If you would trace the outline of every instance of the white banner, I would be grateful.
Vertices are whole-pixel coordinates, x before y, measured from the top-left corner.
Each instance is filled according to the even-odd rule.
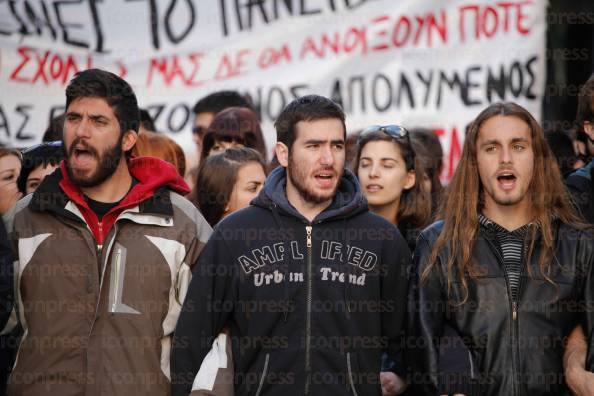
[[[503,100],[519,102],[539,119],[545,83],[545,1],[435,0],[121,0],[0,0],[0,142],[14,146],[27,146],[39,141],[50,118],[63,111],[65,87],[75,72],[91,67],[103,68],[121,75],[133,86],[141,106],[149,109],[159,130],[168,133],[190,152],[194,150],[190,131],[193,119],[191,108],[198,99],[211,92],[223,89],[236,89],[251,96],[261,117],[269,149],[276,139],[272,123],[284,106],[297,96],[314,93],[330,97],[341,103],[346,112],[349,132],[371,124],[396,123],[409,127],[429,127],[441,136],[446,155],[445,179],[449,179],[459,155],[466,125],[487,104]]]

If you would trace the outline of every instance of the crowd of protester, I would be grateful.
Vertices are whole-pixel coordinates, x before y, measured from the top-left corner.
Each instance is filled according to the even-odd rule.
[[[594,395],[594,365],[594,241],[589,227],[594,221],[594,74],[580,92],[574,131],[543,131],[528,111],[513,103],[497,103],[485,108],[468,127],[460,164],[448,186],[442,186],[443,150],[434,132],[411,125],[372,125],[347,137],[344,112],[331,100],[313,95],[296,99],[285,108],[276,122],[277,144],[266,148],[260,122],[249,100],[234,91],[220,91],[199,99],[194,108],[192,163],[177,142],[157,130],[147,111],[141,110],[128,83],[111,73],[93,69],[78,73],[66,89],[66,113],[51,120],[40,144],[23,148],[0,147],[0,246],[1,250],[0,309],[0,390],[9,394],[302,395],[399,395]],[[389,303],[391,309],[351,308],[350,303]],[[350,345],[360,339],[371,340],[369,344]]]

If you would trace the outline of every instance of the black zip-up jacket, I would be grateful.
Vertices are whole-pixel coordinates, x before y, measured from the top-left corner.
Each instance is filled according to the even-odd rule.
[[[278,167],[268,178],[262,191],[249,207],[234,213],[217,225],[197,264],[174,336],[171,366],[173,396],[189,395],[197,372],[215,337],[227,326],[230,330],[235,373],[235,396],[283,395],[381,395],[379,376],[382,351],[386,351],[394,359],[401,346],[407,294],[407,268],[410,253],[405,240],[393,225],[369,211],[353,174],[346,170],[333,203],[310,223],[285,198],[286,172]]]
[[[456,393],[485,396],[558,396],[569,395],[563,374],[563,356],[566,337],[578,323],[583,326],[585,334],[591,336],[586,368],[591,371],[594,367],[592,352],[592,331],[594,327],[594,243],[591,231],[579,230],[555,221],[555,234],[554,263],[549,274],[555,285],[541,277],[538,262],[541,252],[537,246],[528,266],[526,250],[528,241],[524,242],[523,272],[517,301],[512,301],[500,251],[497,246],[496,236],[484,227],[480,227],[472,254],[473,261],[481,273],[480,279],[470,279],[468,300],[465,304],[459,305],[464,297],[462,286],[458,281],[453,282],[449,295],[447,289],[447,271],[446,264],[451,253],[448,246],[439,252],[436,264],[425,283],[419,283],[420,274],[427,267],[432,248],[443,226],[442,222],[435,223],[421,234],[415,251],[410,296],[412,302],[407,335],[407,361],[412,367],[412,381],[415,387],[414,395],[430,395]],[[453,327],[461,336],[470,352],[471,369],[470,378],[445,378],[437,371],[440,336],[446,323]]]

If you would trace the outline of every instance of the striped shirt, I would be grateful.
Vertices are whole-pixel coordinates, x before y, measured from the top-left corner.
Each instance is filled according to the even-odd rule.
[[[512,300],[517,301],[518,297],[520,282],[522,271],[522,258],[525,239],[531,223],[529,223],[513,231],[509,231],[481,214],[479,217],[479,223],[483,226],[491,230],[495,235],[498,248],[503,258],[503,266],[510,286]]]

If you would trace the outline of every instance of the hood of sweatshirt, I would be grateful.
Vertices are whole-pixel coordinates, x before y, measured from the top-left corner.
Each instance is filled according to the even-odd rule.
[[[150,199],[159,191],[163,189],[171,190],[183,195],[189,193],[189,188],[183,179],[177,172],[174,166],[162,160],[152,157],[135,157],[128,162],[128,168],[131,175],[138,181],[120,202],[117,206],[113,208],[99,221],[96,215],[90,208],[80,187],[70,180],[64,160],[60,163],[60,168],[45,178],[33,195],[31,205],[33,210],[41,211],[48,210],[60,214],[67,214],[64,209],[68,199],[76,204],[97,241],[101,245],[120,212],[125,209],[138,205]]]
[[[329,220],[335,220],[346,219],[360,213],[368,210],[367,202],[361,191],[358,181],[353,173],[350,170],[346,169],[340,181],[334,198],[332,204],[318,215],[313,222],[319,222]],[[307,222],[304,216],[299,213],[287,199],[286,191],[287,173],[285,167],[279,166],[272,171],[266,180],[264,187],[256,198],[250,203],[256,206],[269,209],[275,208],[281,213],[290,216],[295,217]]]

